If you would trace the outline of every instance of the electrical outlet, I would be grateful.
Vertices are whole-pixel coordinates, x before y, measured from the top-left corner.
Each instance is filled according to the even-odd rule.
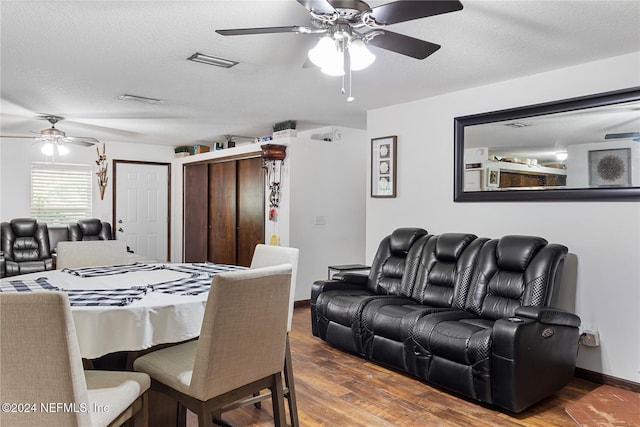
[[[586,330],[581,334],[580,341],[581,343],[586,346],[591,347],[596,347],[600,345],[600,341],[599,332],[597,331]]]

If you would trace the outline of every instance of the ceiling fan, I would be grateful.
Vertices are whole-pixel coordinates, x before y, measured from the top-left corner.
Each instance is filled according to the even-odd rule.
[[[64,144],[73,144],[87,147],[99,143],[98,139],[91,137],[81,137],[67,136],[65,132],[56,128],[55,125],[60,121],[65,119],[63,117],[51,115],[44,115],[37,118],[47,120],[52,126],[38,132],[34,132],[35,135],[30,136],[0,135],[0,138],[19,138],[34,139],[39,142],[46,142],[42,150],[44,154],[53,155],[54,149],[56,147],[59,154],[66,154],[68,151]]]
[[[606,134],[604,139],[606,140],[617,139],[632,139],[633,141],[640,142],[640,132],[628,132],[624,133],[612,133]]]
[[[390,31],[385,28],[389,25],[460,10],[464,7],[459,1],[412,1],[400,0],[371,8],[368,4],[360,0],[296,0],[308,10],[311,16],[311,27],[297,26],[273,27],[215,30],[217,33],[225,36],[279,33],[318,34],[323,35],[317,46],[309,51],[309,59],[316,65],[320,66],[323,72],[332,75],[343,75],[346,61],[351,62],[346,66],[350,70],[356,71],[371,64],[375,58],[364,46],[369,45],[418,59],[423,59],[437,51],[440,45]]]

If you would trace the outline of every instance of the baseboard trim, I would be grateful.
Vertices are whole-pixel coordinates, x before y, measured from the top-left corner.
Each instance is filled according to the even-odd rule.
[[[576,367],[574,377],[590,381],[599,384],[608,385],[640,393],[640,384],[632,381],[611,376],[601,373]]]
[[[294,301],[294,308],[306,307],[310,306],[310,299],[306,299],[308,300],[304,300]]]

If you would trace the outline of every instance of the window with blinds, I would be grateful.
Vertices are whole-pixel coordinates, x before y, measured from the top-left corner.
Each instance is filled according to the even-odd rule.
[[[92,167],[87,165],[50,163],[33,162],[31,170],[31,216],[39,221],[50,224],[75,222],[79,219],[92,217]]]

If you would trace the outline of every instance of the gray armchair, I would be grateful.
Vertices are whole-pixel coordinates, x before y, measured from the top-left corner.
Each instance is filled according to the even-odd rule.
[[[53,262],[51,254],[49,237],[47,225],[43,223],[38,223],[36,219],[28,218],[18,218],[0,224],[0,276],[3,277],[49,270],[53,269]]]

